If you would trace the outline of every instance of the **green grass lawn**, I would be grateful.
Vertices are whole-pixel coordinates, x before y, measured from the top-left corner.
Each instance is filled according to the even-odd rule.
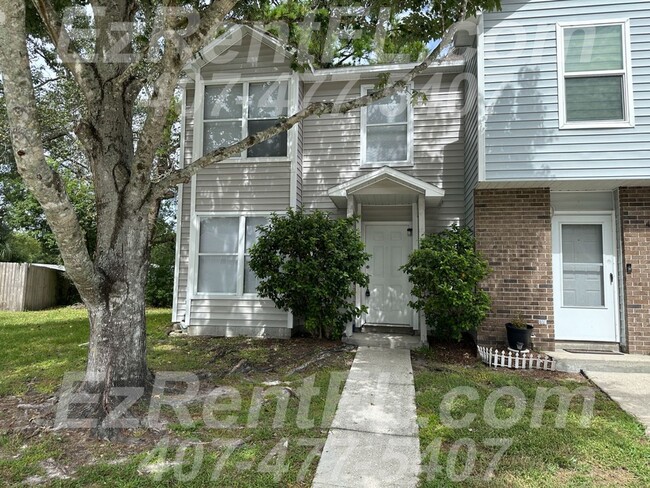
[[[230,387],[238,393],[242,404],[223,413],[205,406],[210,403],[205,399],[189,405],[190,423],[182,422],[171,407],[163,406],[162,415],[165,425],[154,429],[143,427],[128,430],[115,442],[96,440],[84,430],[51,430],[54,412],[22,411],[17,408],[18,403],[42,403],[56,395],[65,371],[83,371],[87,352],[88,326],[85,310],[65,308],[40,312],[16,313],[0,312],[0,343],[3,349],[0,359],[0,485],[19,485],[30,479],[54,486],[172,486],[178,484],[200,486],[310,486],[318,460],[317,454],[324,442],[353,354],[341,348],[341,344],[307,339],[286,341],[239,338],[169,338],[170,310],[148,310],[148,362],[153,371],[191,372],[200,378],[201,392],[206,393],[217,387]],[[302,416],[298,397],[305,382],[318,390],[311,400],[307,414]],[[288,398],[286,413],[275,417],[280,403],[272,393],[264,398],[259,394],[270,389]],[[134,406],[133,412],[144,419],[148,411],[148,402]],[[233,415],[231,427],[212,425],[205,419],[226,420]],[[291,371],[318,357],[323,358],[296,372]],[[251,404],[259,407],[259,421],[251,411]],[[58,470],[62,472],[48,478],[47,473]]]
[[[461,365],[441,364],[425,352],[414,356],[416,402],[421,425],[420,432],[421,449],[426,455],[421,483],[423,487],[460,486],[561,487],[622,486],[639,487],[650,486],[650,443],[640,424],[599,391],[595,391],[593,417],[586,428],[581,426],[583,402],[577,396],[571,401],[565,428],[556,428],[558,397],[552,395],[544,407],[539,428],[530,424],[538,388],[566,387],[572,393],[576,388],[591,387],[587,380],[578,375],[489,369],[480,363]],[[445,395],[459,386],[469,388],[477,394],[461,395],[451,403],[450,411],[452,419],[461,419],[468,414],[474,414],[472,421],[458,427],[441,419],[440,405]],[[505,397],[493,404],[497,422],[485,415],[486,403],[488,412],[493,410],[488,401],[490,394],[503,387],[514,388],[522,394],[519,408],[512,397]],[[505,452],[493,469],[489,466],[502,448]],[[514,425],[499,425],[498,419],[505,420],[513,418]],[[522,412],[520,421],[517,412]]]
[[[0,312],[0,342],[2,349],[0,356],[0,396],[9,395],[21,395],[31,392],[52,393],[58,390],[65,371],[84,371],[87,352],[88,333],[88,320],[86,310],[69,307],[65,308],[33,312]],[[160,354],[156,354],[157,341],[164,338],[166,329],[170,327],[171,311],[164,309],[152,309],[147,314],[149,336],[150,358],[155,367],[161,366]],[[161,361],[169,360],[174,361],[176,357],[169,357]]]
[[[83,371],[87,352],[88,326],[85,310],[65,308],[50,311],[0,314],[0,486],[17,486],[27,482],[63,487],[102,486],[150,487],[168,486],[303,487],[310,486],[335,405],[353,356],[335,343],[307,339],[275,340],[169,337],[170,311],[155,309],[148,311],[148,362],[153,371],[191,372],[200,378],[202,394],[216,387],[230,387],[238,393],[241,403],[233,412],[217,411],[205,397],[189,406],[190,422],[181,422],[171,407],[162,407],[163,426],[132,428],[112,442],[95,439],[83,430],[51,430],[55,409],[23,409],[19,405],[48,403],[57,393],[65,371]],[[595,393],[594,414],[587,428],[579,426],[582,403],[574,398],[564,428],[555,428],[558,399],[552,396],[545,406],[539,428],[530,425],[537,388],[566,387],[570,390],[592,386],[580,375],[492,370],[473,360],[471,351],[435,350],[413,354],[421,448],[424,454],[422,487],[453,486],[535,487],[650,486],[650,444],[639,424],[600,392]],[[490,395],[502,387],[514,387],[523,397],[521,407],[508,397],[495,402],[496,421],[507,419],[521,409],[521,418],[512,425],[498,427],[483,414]],[[441,400],[458,386],[476,397],[459,397],[451,404],[450,415],[454,420],[475,413],[471,423],[458,429],[446,424],[441,415]],[[257,403],[254,394],[271,388],[285,392],[288,407],[275,426],[278,400],[272,395]],[[307,417],[300,415],[302,387],[313,382],[314,392]],[[148,403],[137,404],[131,412],[140,418],[147,417]],[[232,415],[230,427],[210,424],[210,419],[225,420]],[[250,406],[259,406],[259,420],[254,422],[257,410]],[[315,357],[320,359],[295,372]],[[301,420],[313,420],[313,425],[303,424]],[[501,449],[504,455],[495,461]]]

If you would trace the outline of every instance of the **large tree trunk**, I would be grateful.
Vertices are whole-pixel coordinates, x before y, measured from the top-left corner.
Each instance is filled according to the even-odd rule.
[[[110,387],[137,386],[145,386],[148,375],[145,352],[146,348],[145,309],[140,290],[131,290],[119,298],[122,303],[115,306],[111,305],[91,307],[89,311],[90,329],[90,336],[88,358],[86,372],[86,382],[94,386],[91,390],[99,387],[106,395],[110,395]],[[109,303],[117,300],[109,299]]]
[[[150,375],[146,361],[146,329],[145,310],[142,287],[130,283],[127,290],[118,296],[109,297],[106,304],[89,307],[90,335],[88,356],[85,377],[79,388],[79,392],[91,394],[94,401],[72,406],[72,417],[92,419],[96,436],[104,438],[112,438],[119,429],[119,425],[111,422],[107,417],[126,396],[136,395],[137,399],[150,392]]]
[[[102,286],[98,295],[82,296],[87,306],[90,323],[89,351],[83,390],[89,393],[99,393],[97,404],[92,406],[93,416],[101,422],[114,406],[121,402],[122,398],[116,395],[111,389],[125,387],[140,388],[147,392],[150,384],[146,358],[145,290],[149,260],[149,244],[152,222],[155,210],[147,206],[137,208],[129,202],[128,194],[114,195],[107,206],[115,208],[114,233],[104,241],[110,246],[97,249],[96,264],[97,270],[102,276]],[[100,427],[100,432],[106,435],[106,430]]]

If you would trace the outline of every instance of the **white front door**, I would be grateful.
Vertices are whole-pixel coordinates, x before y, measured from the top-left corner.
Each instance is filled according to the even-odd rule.
[[[410,286],[406,274],[398,269],[407,262],[412,245],[412,238],[407,230],[413,226],[406,224],[365,224],[365,241],[367,250],[371,255],[368,270],[370,277],[369,296],[365,296],[365,303],[368,308],[366,323],[377,324],[411,325],[412,312],[408,305],[410,298]]]
[[[618,342],[617,312],[616,307],[617,285],[616,262],[613,241],[612,214],[602,215],[556,215],[553,219],[553,266],[554,288],[555,340],[566,340]]]

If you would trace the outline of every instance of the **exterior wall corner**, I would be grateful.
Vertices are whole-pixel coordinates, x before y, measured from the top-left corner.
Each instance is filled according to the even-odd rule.
[[[505,324],[519,315],[534,326],[533,345],[536,349],[554,350],[554,319],[550,191],[546,188],[535,189],[475,190],[475,225],[476,247],[488,261],[491,271],[482,286],[491,295],[492,307],[487,318],[478,330],[478,344],[506,348]]]
[[[619,191],[619,202],[622,237],[622,253],[623,259],[625,303],[623,303],[626,326],[627,352],[634,354],[650,354],[650,187],[621,187]]]

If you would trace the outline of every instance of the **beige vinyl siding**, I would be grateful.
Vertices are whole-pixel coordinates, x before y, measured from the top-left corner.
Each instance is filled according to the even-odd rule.
[[[414,88],[427,94],[428,102],[413,107],[413,132],[414,166],[396,168],[401,171],[444,189],[446,193],[441,206],[427,208],[427,232],[434,232],[442,229],[454,222],[462,222],[464,215],[464,148],[463,120],[461,113],[463,98],[462,85],[455,81],[456,74],[437,74],[430,77],[417,77]],[[356,110],[344,115],[330,115],[304,120],[303,125],[303,203],[306,208],[318,208],[343,216],[344,211],[337,210],[327,194],[328,189],[377,168],[360,168],[360,111]],[[377,79],[369,79],[362,82],[326,82],[318,84],[305,84],[306,102],[321,100],[343,100],[361,93],[361,84],[373,84]]]
[[[464,148],[465,170],[464,196],[465,208],[465,224],[469,227],[473,229],[474,225],[474,190],[478,182],[478,101],[477,68],[477,58],[475,49],[468,49],[466,53],[467,62],[465,71],[468,75],[468,82],[465,86],[465,141]]]
[[[296,167],[296,203],[298,207],[302,206],[303,169],[303,153],[304,149],[303,144],[303,124],[302,122],[294,129],[296,132],[297,156]],[[304,106],[303,100],[304,94],[304,84],[301,80],[298,84],[298,110],[301,110]]]
[[[413,209],[411,205],[379,206],[367,205],[363,205],[362,209],[363,221],[366,222],[395,222],[412,221]]]
[[[184,143],[183,166],[185,166],[192,162],[192,154],[194,138],[194,104],[195,90],[194,85],[191,85],[186,88],[184,112],[185,112],[184,137]]]
[[[303,204],[305,208],[329,211],[342,217],[346,213],[337,209],[327,194],[328,189],[350,179],[357,177],[363,172],[359,169],[360,147],[360,112],[356,110],[345,114],[335,114],[307,119],[303,122]],[[328,101],[345,99],[360,94],[360,83],[336,82],[325,82],[321,83],[305,83],[305,96],[304,103],[327,100]]]
[[[273,328],[287,328],[287,313],[276,308],[270,300],[254,299],[214,299],[202,298],[192,300],[190,325],[200,327],[226,327],[237,330],[244,328],[264,327]]]
[[[285,336],[288,328],[288,314],[275,308],[273,302],[253,297],[188,297],[188,290],[193,290],[194,284],[189,282],[191,212],[192,206],[197,213],[239,212],[283,212],[290,204],[290,188],[291,166],[290,153],[284,161],[262,161],[230,160],[218,163],[200,171],[195,178],[194,194],[191,193],[192,184],[185,184],[183,193],[181,231],[181,245],[178,270],[179,274],[177,316],[185,319],[191,333],[215,335],[257,335],[262,328],[268,328],[273,336]],[[219,57],[201,68],[200,74],[204,82],[220,81],[229,82],[238,77],[263,77],[272,79],[275,74],[291,73],[290,59],[265,44],[247,35]],[[195,128],[193,108],[194,90],[187,92],[185,148],[186,160],[192,160],[193,134]]]
[[[536,181],[549,182],[554,186],[578,180],[644,180],[650,173],[650,24],[650,2],[638,0],[615,2],[608,0],[551,0],[509,1],[502,1],[502,11],[484,14],[486,137],[486,178],[488,182],[515,182]],[[635,128],[559,129],[557,36],[556,23],[588,22],[630,19],[630,28]]]
[[[182,185],[182,199],[178,202],[179,208],[180,219],[177,223],[177,230],[180,234],[180,244],[178,252],[178,262],[175,263],[175,272],[178,277],[175,316],[175,320],[183,320],[187,309],[186,305],[189,251],[190,220],[191,204],[191,183]],[[193,107],[195,90],[193,85],[186,86],[184,113],[185,117],[184,125],[183,144],[183,165],[191,164],[192,158],[193,137],[194,129],[194,111]]]
[[[254,211],[284,211],[289,205],[290,162],[263,162],[257,163],[231,162],[227,161],[204,169],[197,175],[196,190],[196,212]]]
[[[213,80],[217,81],[235,75],[241,75],[241,77],[256,76],[271,77],[275,74],[291,72],[291,59],[277,52],[265,43],[261,43],[246,34],[243,39],[239,39],[226,53],[201,68],[201,74],[204,80],[208,81]]]
[[[178,273],[178,292],[176,319],[183,320],[187,310],[186,301],[187,297],[188,275],[189,252],[190,236],[190,219],[191,197],[191,184],[185,184],[183,191],[183,197],[181,203],[181,207],[180,236],[180,249],[178,255],[177,273]]]

